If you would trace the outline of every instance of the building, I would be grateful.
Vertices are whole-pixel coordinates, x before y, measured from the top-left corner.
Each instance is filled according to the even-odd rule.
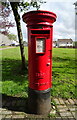
[[[53,41],[53,48],[56,48],[57,46],[57,41]]]
[[[11,40],[5,35],[4,35],[0,33],[0,46],[18,46],[19,44],[17,41]]]
[[[23,41],[24,46],[28,46],[28,43],[25,41]]]
[[[12,40],[10,47],[11,46],[19,46],[19,42],[18,41]]]
[[[68,48],[73,47],[73,40],[71,39],[58,39],[57,42],[57,46],[60,47]]]
[[[77,1],[74,3],[75,7],[75,41],[77,41]]]
[[[11,44],[11,40],[8,39],[8,37],[0,33],[0,46],[9,46]]]

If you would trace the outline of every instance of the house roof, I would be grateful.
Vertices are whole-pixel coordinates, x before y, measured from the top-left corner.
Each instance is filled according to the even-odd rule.
[[[9,40],[7,36],[0,33],[0,45],[5,44],[6,45],[10,45],[11,44],[11,40]]]
[[[56,42],[58,41],[53,41],[54,44],[58,43]]]
[[[73,42],[73,40],[71,39],[58,39],[58,42]]]
[[[15,40],[10,40],[7,36],[0,33],[0,46],[3,44],[7,45],[11,45],[14,41]],[[14,42],[17,43],[17,41]]]

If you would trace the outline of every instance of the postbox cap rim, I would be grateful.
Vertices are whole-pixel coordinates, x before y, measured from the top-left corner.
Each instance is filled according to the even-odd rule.
[[[26,25],[35,25],[35,24],[39,25],[43,24],[41,25],[47,25],[51,26],[56,20],[57,17],[55,13],[49,11],[41,10],[35,10],[37,11],[33,10],[35,11],[30,11],[24,14],[23,15],[22,17],[24,22],[28,24]]]
[[[33,10],[35,11],[30,11],[26,13],[25,12],[22,16],[23,19],[25,16],[25,15],[35,13],[45,13],[52,14],[56,17],[57,17],[56,14],[50,11],[42,10]]]

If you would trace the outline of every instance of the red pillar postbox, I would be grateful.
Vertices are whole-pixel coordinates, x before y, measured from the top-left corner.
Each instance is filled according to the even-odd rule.
[[[52,13],[53,12],[39,10],[37,11],[31,11],[23,15],[23,20],[26,24],[27,22],[28,32],[28,54],[29,74],[29,103],[28,108],[29,106],[29,111],[32,113],[41,114],[45,114],[49,112],[51,107],[51,103],[50,94],[51,89],[50,89],[52,85],[52,77],[51,79],[52,73],[52,43],[53,29],[53,25],[52,25],[56,20],[56,14]]]

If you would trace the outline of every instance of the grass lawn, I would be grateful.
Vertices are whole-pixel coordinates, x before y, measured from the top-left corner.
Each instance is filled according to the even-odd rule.
[[[76,85],[76,80],[75,82],[76,78],[75,74],[76,70],[76,67],[75,69],[76,65],[75,53],[75,49],[65,48],[54,48],[53,51],[53,70],[52,68],[53,72],[53,83],[52,92],[52,96],[60,97],[65,98],[77,98],[77,93],[75,92],[76,88],[75,89]]]
[[[51,95],[55,97],[70,98],[77,98],[77,96],[75,90],[76,85],[75,80],[75,49],[61,48],[54,48],[53,51],[53,67],[52,71],[53,75],[53,86],[51,90]],[[26,70],[24,73],[21,70],[21,62],[20,51],[19,47],[17,47],[15,48],[7,49],[2,51],[2,61],[3,59],[2,66],[3,71],[2,74],[2,82],[0,82],[2,85],[2,93],[8,95],[20,97],[27,97],[28,87],[28,74]],[[25,47],[26,63],[28,60],[27,47]],[[0,88],[0,93],[1,91],[1,86]]]

